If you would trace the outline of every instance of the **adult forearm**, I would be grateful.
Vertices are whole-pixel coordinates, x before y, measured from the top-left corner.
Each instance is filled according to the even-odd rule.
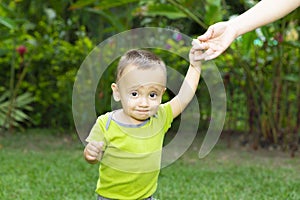
[[[236,32],[236,37],[245,33],[253,30],[257,28],[265,25],[270,23],[283,17],[295,9],[300,6],[300,0],[262,0],[253,7],[244,13],[233,19],[229,21],[230,24]]]

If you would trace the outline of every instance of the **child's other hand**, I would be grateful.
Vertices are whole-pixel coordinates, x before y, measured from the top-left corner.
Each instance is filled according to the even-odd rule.
[[[100,142],[92,141],[93,142],[89,142],[86,146],[84,152],[85,159],[90,163],[96,163],[101,160],[103,152],[104,142]]]

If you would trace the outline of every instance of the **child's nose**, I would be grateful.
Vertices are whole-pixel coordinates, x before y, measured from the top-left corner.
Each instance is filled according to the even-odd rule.
[[[140,100],[140,106],[148,106],[149,102],[148,103],[148,98],[144,97],[141,97]]]

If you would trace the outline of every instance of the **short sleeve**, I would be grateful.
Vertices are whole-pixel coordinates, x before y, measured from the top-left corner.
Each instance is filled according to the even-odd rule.
[[[104,136],[105,130],[105,116],[101,116],[99,117],[98,117],[89,134],[87,138],[86,137],[86,142],[96,141],[99,142],[104,142],[105,146],[106,145],[105,134]]]
[[[163,112],[165,116],[164,131],[164,132],[168,132],[167,131],[171,126],[172,121],[173,123],[173,115],[171,106],[169,102],[166,103],[161,105],[162,109]]]

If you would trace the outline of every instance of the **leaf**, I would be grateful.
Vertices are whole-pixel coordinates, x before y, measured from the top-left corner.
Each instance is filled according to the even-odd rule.
[[[8,98],[9,96],[9,91],[7,91],[3,93],[0,97],[0,102],[1,102]],[[1,104],[0,103],[0,105],[1,105]]]
[[[218,21],[221,21],[222,19],[222,15],[221,4],[220,0],[216,0],[212,2],[209,2],[205,7],[206,12],[205,15],[205,23],[208,24],[212,24]]]
[[[183,13],[189,18],[193,20],[202,27],[206,29],[207,27],[207,25],[201,20],[203,19],[201,19],[195,15],[192,11],[185,7],[181,4],[176,1],[172,0],[168,0],[168,2],[172,4],[172,5]]]
[[[124,31],[125,29],[124,25],[121,22],[119,18],[111,13],[110,13],[100,10],[88,8],[86,10],[92,13],[94,13],[102,16],[108,20],[118,31]]]
[[[108,9],[120,6],[129,4],[130,3],[139,2],[139,0],[113,0],[115,1],[107,0],[101,0],[103,1],[99,1],[101,2],[97,4],[95,8],[104,10],[107,9]]]
[[[95,0],[80,0],[75,3],[71,5],[69,9],[72,10],[82,8],[84,7],[92,4],[95,3]]]
[[[15,22],[11,19],[4,17],[0,16],[0,24],[1,24],[9,28],[10,29],[16,29],[17,26]]]
[[[21,128],[21,123],[32,120],[30,118],[24,111],[31,111],[33,110],[31,106],[30,105],[34,100],[34,99],[31,94],[32,93],[26,92],[18,96],[15,100],[15,106],[11,106],[10,95],[8,91],[7,91],[0,96],[0,127],[4,127],[7,128],[12,125],[12,126]],[[8,114],[9,111],[10,113],[10,118],[11,119],[7,120]]]
[[[240,36],[241,37],[237,40],[239,44],[239,49],[236,49],[241,52],[242,56],[243,54],[245,58],[250,59],[250,56],[253,51],[253,49],[252,47],[254,43],[253,42],[257,37],[255,32],[252,31],[252,32],[245,33],[244,35]]]
[[[24,93],[18,96],[16,100],[17,107],[21,108],[33,102],[34,100],[34,99],[30,93],[26,92],[27,93]]]
[[[187,17],[186,14],[185,14],[174,7],[170,5],[166,4],[156,4],[154,5],[150,5],[146,8],[148,8],[146,12],[146,16],[164,16],[170,19],[186,18]]]
[[[285,41],[281,44],[297,49],[295,48],[300,48],[300,42],[298,41]]]
[[[283,77],[283,81],[284,80],[297,83],[300,82],[300,80],[298,76],[290,74],[291,75],[287,75]]]
[[[14,11],[6,5],[4,3],[0,2],[0,9],[6,12],[6,13],[13,14],[14,14]]]
[[[115,7],[129,4],[130,3],[137,2],[140,0],[117,0],[113,1],[109,0],[103,0],[98,3],[97,2],[96,0],[80,0],[75,3],[71,5],[70,9],[72,10],[81,8],[95,4],[94,8],[97,9],[103,10],[113,8]]]
[[[13,115],[15,120],[15,121],[22,122],[26,120],[29,120],[30,119],[29,116],[22,111],[20,110],[16,110]]]

